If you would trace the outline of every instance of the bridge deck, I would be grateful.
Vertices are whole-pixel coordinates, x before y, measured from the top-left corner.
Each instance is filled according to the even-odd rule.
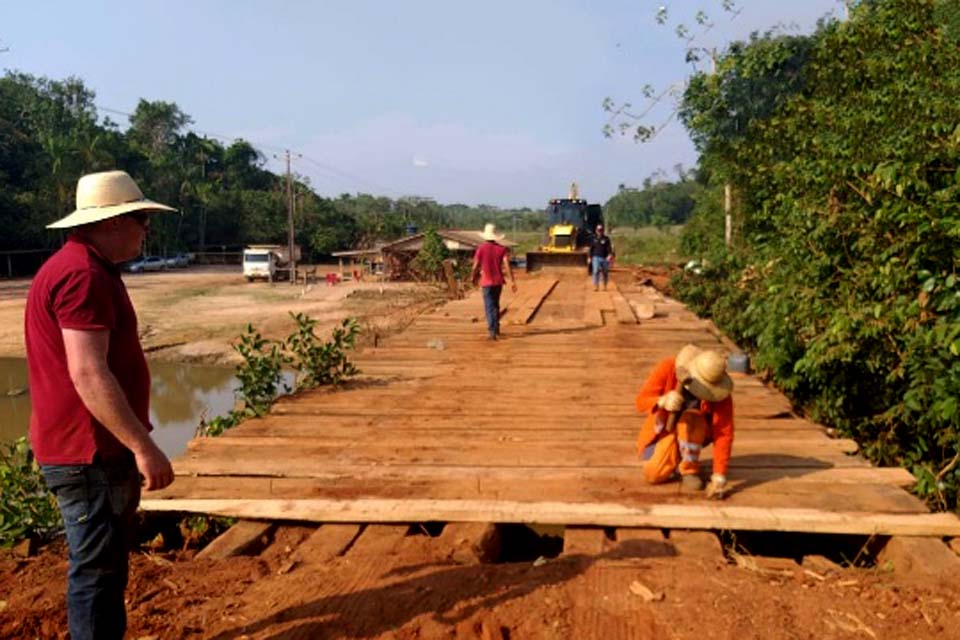
[[[960,535],[960,519],[950,514],[929,514],[923,504],[904,490],[913,480],[905,470],[875,468],[856,455],[853,441],[829,438],[822,427],[793,415],[787,398],[750,376],[735,376],[736,434],[730,472],[733,494],[720,504],[682,493],[677,483],[650,487],[643,482],[634,444],[641,420],[632,404],[637,388],[657,361],[689,342],[726,351],[734,345],[681,305],[621,276],[621,287],[595,293],[582,275],[537,274],[522,279],[519,295],[505,293],[504,340],[486,341],[482,307],[478,293],[419,318],[406,330],[355,357],[364,375],[340,391],[316,390],[280,400],[266,418],[247,421],[220,437],[192,440],[186,454],[175,461],[177,482],[142,503],[146,510],[197,512],[252,518],[329,522],[491,521],[616,526],[932,535]],[[656,317],[638,322],[634,309],[656,308]]]

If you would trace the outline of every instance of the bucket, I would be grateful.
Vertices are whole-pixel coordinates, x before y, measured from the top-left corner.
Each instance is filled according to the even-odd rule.
[[[749,357],[745,354],[741,352],[736,352],[729,355],[727,362],[729,371],[733,373],[741,373],[745,374],[749,372]]]

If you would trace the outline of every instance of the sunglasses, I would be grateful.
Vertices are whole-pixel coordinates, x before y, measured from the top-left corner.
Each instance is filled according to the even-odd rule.
[[[141,211],[139,212],[133,212],[124,215],[129,218],[133,220],[141,227],[145,229],[149,223],[149,213]]]

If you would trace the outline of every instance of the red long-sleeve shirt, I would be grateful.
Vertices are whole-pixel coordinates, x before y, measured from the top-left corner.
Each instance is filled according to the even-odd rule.
[[[668,415],[667,411],[656,406],[660,397],[671,390],[680,390],[676,374],[675,358],[669,357],[659,362],[649,376],[637,394],[635,402],[637,409],[647,415],[638,437],[637,447],[640,452],[655,441],[657,435],[655,427],[658,417],[665,421]],[[700,410],[706,417],[714,447],[713,460],[713,473],[726,475],[731,454],[734,435],[733,406],[732,395],[722,401],[714,402],[701,401]]]

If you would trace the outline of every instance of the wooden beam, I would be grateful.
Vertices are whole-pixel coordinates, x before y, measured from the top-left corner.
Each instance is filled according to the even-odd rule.
[[[195,559],[213,559],[218,560],[240,555],[253,555],[259,552],[267,543],[270,535],[275,527],[275,523],[241,520],[219,536],[196,554]]]
[[[566,556],[575,555],[582,555],[591,556],[598,555],[604,552],[609,543],[607,539],[603,528],[589,527],[567,526],[564,531],[563,539],[564,541],[562,555]]]
[[[960,573],[960,559],[939,537],[906,537],[894,536],[887,543],[877,556],[877,566],[882,569],[889,568],[899,575],[909,576],[927,581],[953,581]]]
[[[198,513],[248,518],[326,522],[413,522],[436,521],[526,523],[628,527],[660,527],[672,529],[712,529],[778,531],[874,535],[937,536],[960,536],[960,518],[950,513],[924,514],[896,514],[805,509],[693,505],[669,505],[631,506],[608,503],[521,502],[481,500],[395,500],[383,499],[337,500],[315,499],[293,500],[148,500],[141,501],[141,508],[151,511]]]

